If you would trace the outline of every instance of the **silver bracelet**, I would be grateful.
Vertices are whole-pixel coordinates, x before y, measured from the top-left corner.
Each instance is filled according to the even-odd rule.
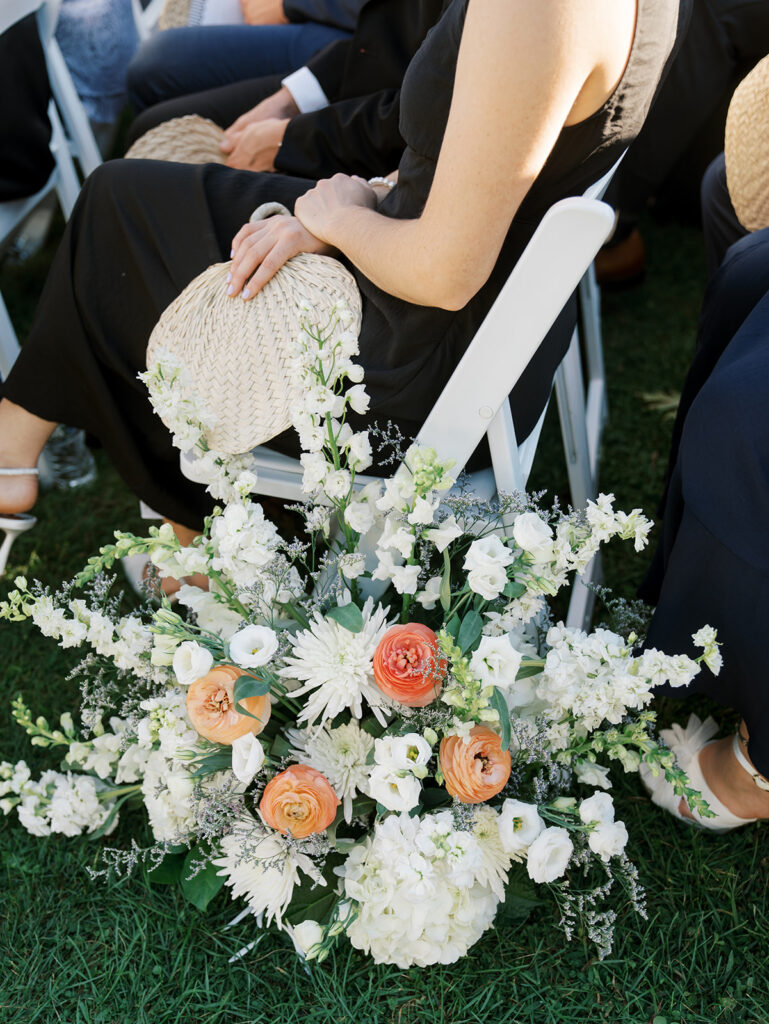
[[[387,187],[389,189],[393,189],[397,183],[385,177],[378,176],[368,179],[368,185],[373,187],[374,186],[379,185]]]

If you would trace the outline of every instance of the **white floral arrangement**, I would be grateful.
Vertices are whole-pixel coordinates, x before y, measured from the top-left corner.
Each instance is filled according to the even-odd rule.
[[[629,836],[609,794],[611,765],[634,773],[644,761],[701,811],[708,809],[654,733],[655,715],[648,707],[655,685],[688,685],[704,661],[716,672],[721,660],[714,631],[705,626],[693,639],[704,651],[698,661],[643,648],[638,636],[600,628],[589,634],[553,622],[547,602],[614,536],[643,546],[651,524],[638,512],[615,512],[611,494],[579,511],[545,513],[525,495],[504,495],[489,505],[458,487],[436,452],[412,446],[388,480],[360,479],[373,461],[373,437],[348,424],[348,411],[366,413],[368,400],[345,310],[319,326],[308,311],[305,334],[296,340],[294,370],[306,396],[293,421],[302,445],[304,537],[285,540],[251,496],[257,485],[249,455],[233,459],[208,450],[204,440],[208,418],[184,388],[184,367],[162,360],[144,375],[156,407],[174,418],[178,446],[194,450],[214,496],[222,501],[193,545],[182,548],[169,525],[151,529],[147,539],[122,533],[55,595],[19,577],[0,612],[8,620],[30,619],[63,647],[84,647],[80,725],[66,712],[56,729],[16,699],[12,713],[35,745],[64,753],[61,767],[34,778],[25,762],[0,764],[0,807],[35,835],[110,835],[122,813],[143,807],[153,840],[142,846],[146,825],[128,813],[129,848],[102,849],[103,873],[119,874],[140,866],[155,882],[178,882],[187,898],[202,910],[224,884],[254,917],[254,928],[273,926],[288,933],[302,956],[321,961],[341,934],[379,963],[421,966],[460,959],[495,921],[526,914],[546,890],[556,897],[565,933],[586,932],[604,956],[610,950],[615,916],[610,894],[618,889],[645,915],[643,891],[625,849]],[[182,585],[177,604],[150,595],[142,608],[122,615],[110,572],[117,558],[144,552],[163,576],[206,575],[208,590]]]

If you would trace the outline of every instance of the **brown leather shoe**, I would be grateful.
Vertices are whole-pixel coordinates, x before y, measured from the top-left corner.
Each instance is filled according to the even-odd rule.
[[[595,269],[597,282],[601,285],[616,286],[628,286],[638,284],[643,280],[645,269],[645,246],[640,231],[636,228],[621,242],[604,246],[595,257]]]

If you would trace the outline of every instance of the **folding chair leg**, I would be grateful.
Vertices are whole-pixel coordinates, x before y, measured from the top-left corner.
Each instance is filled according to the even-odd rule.
[[[69,150],[69,146],[55,105],[52,101],[49,105],[49,115],[52,131],[50,148],[56,162],[57,170],[57,176],[56,189],[65,219],[69,219],[80,190],[80,186]]]
[[[571,503],[576,508],[584,507],[589,499],[594,499],[596,495],[594,479],[592,473],[586,421],[584,389],[577,333],[575,329],[569,349],[555,375],[555,388],[570,486]]]
[[[88,176],[102,161],[88,118],[76,91],[60,49],[55,38],[51,38],[46,47],[47,64],[52,91],[73,144],[84,175]]]
[[[588,631],[590,627],[595,603],[595,594],[587,584],[600,582],[602,578],[600,552],[593,559],[586,569],[584,574],[575,580],[572,590],[566,622],[567,627]]]
[[[20,350],[18,340],[1,294],[0,294],[0,376],[5,381]]]
[[[608,408],[601,325],[601,295],[596,280],[594,267],[592,263],[579,285],[581,339],[583,343],[587,369],[588,385],[586,405],[586,417],[592,476],[597,481],[600,453],[600,445],[603,428],[608,417]]]

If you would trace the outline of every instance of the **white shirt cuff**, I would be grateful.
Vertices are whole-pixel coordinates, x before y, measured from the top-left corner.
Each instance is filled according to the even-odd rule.
[[[323,108],[329,105],[329,101],[317,79],[307,66],[303,66],[282,80],[281,84],[290,92],[301,113],[309,113]]]

